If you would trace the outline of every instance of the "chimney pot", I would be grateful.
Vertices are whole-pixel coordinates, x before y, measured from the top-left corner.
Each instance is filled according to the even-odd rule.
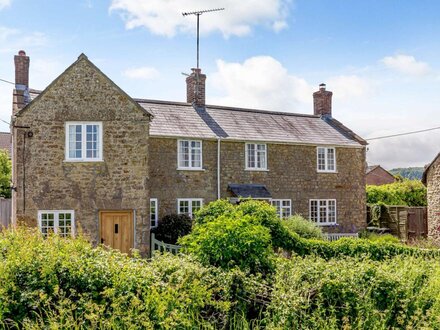
[[[26,52],[24,50],[20,50],[18,53],[19,56],[26,56]]]
[[[319,86],[319,91],[313,93],[314,105],[314,115],[325,116],[332,116],[332,92],[326,90],[326,84],[322,83]]]

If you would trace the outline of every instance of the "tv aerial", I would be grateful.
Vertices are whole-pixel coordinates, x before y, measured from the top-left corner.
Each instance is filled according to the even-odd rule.
[[[220,11],[222,11],[226,8],[215,8],[217,9],[212,9],[204,10],[189,12],[183,12],[182,15],[185,16],[193,15],[197,16],[197,69],[199,69],[199,38],[200,40],[199,33],[199,27],[200,15],[204,14],[205,13]]]

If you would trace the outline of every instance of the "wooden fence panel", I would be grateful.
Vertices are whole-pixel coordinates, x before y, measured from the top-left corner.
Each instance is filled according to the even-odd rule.
[[[11,222],[11,199],[0,199],[0,229],[4,228],[9,226]]]
[[[408,239],[413,239],[421,237],[427,237],[427,224],[426,207],[409,207],[408,210]]]

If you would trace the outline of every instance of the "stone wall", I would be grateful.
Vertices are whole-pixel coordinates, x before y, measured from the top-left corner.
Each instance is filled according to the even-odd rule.
[[[428,215],[428,235],[435,239],[440,240],[440,157],[437,157],[433,164],[432,163],[429,169],[426,177],[427,187]]]
[[[135,215],[135,247],[144,252],[148,252],[149,240],[149,219],[148,148],[149,116],[134,102],[83,56],[82,56],[43,93],[18,115],[14,124],[21,126],[30,126],[30,129],[14,129],[14,184],[17,190],[14,194],[15,222],[25,222],[31,225],[37,225],[37,210],[74,210],[77,230],[88,236],[93,243],[97,243],[99,239],[99,210],[133,210]],[[103,122],[103,162],[65,162],[65,125],[66,121],[92,121]],[[32,132],[32,138],[26,132]]]
[[[268,171],[245,171],[245,142],[229,142],[221,141],[221,198],[232,196],[227,188],[230,183],[243,184],[252,183],[265,185],[271,193],[274,199],[292,199],[292,213],[300,213],[308,218],[309,214],[309,199],[337,199],[338,226],[324,227],[328,232],[356,232],[366,226],[365,161],[365,148],[336,148],[337,164],[337,173],[316,173],[316,146],[309,146],[278,144],[268,144]],[[166,214],[177,212],[177,198],[203,198],[205,204],[217,199],[217,141],[203,141],[203,171],[183,171],[177,170],[177,139],[150,137],[150,176],[151,198],[158,198],[159,206],[159,219]]]

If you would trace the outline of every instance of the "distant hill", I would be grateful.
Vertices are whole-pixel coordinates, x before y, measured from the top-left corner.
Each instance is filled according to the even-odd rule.
[[[422,167],[411,167],[407,168],[395,168],[388,171],[394,175],[400,174],[402,177],[413,180],[418,179],[416,180],[421,180],[423,174],[424,168]]]

